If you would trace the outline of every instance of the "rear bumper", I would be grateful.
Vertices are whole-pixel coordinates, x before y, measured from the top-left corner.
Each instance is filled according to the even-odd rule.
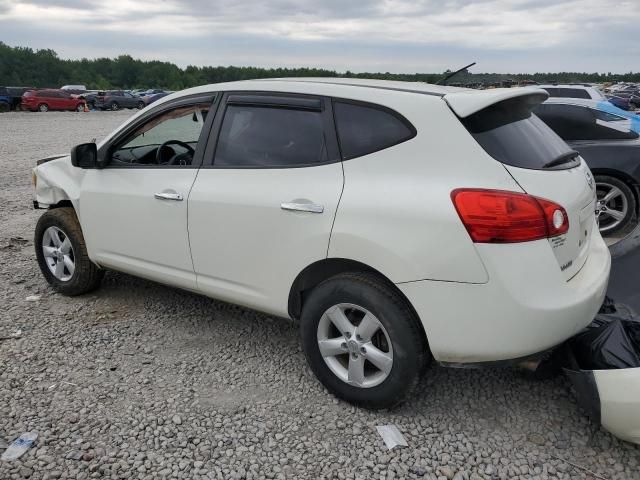
[[[548,240],[506,245],[480,244],[476,246],[489,274],[489,283],[474,284],[426,280],[397,284],[416,310],[424,326],[432,353],[439,362],[458,364],[501,361],[522,358],[550,349],[572,336],[591,322],[602,304],[608,283],[611,260],[610,253],[600,235],[593,235],[588,260],[578,274],[568,281],[564,279]]]

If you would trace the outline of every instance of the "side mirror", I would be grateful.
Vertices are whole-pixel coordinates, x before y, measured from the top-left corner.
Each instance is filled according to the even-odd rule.
[[[95,143],[85,143],[73,147],[71,151],[71,162],[73,166],[81,168],[90,169],[98,167],[97,160],[97,147]]]

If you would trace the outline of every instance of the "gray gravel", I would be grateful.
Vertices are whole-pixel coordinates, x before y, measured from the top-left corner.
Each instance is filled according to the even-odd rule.
[[[584,417],[562,378],[536,382],[513,370],[475,371],[431,368],[408,403],[393,412],[368,412],[338,401],[322,388],[306,367],[296,327],[289,322],[117,273],[108,273],[99,292],[78,298],[64,298],[50,290],[40,275],[34,258],[32,232],[40,212],[31,209],[30,168],[38,158],[69,150],[71,145],[102,137],[131,115],[131,111],[95,113],[14,113],[0,115],[0,338],[22,329],[22,338],[0,341],[0,440],[11,441],[24,431],[38,431],[38,444],[16,462],[0,462],[0,478],[141,478],[255,478],[412,478],[470,480],[497,478],[596,478],[560,459],[565,459],[609,479],[640,479],[640,448],[617,440]],[[409,442],[408,448],[387,452],[374,426],[395,423]],[[35,294],[41,299],[25,301]]]

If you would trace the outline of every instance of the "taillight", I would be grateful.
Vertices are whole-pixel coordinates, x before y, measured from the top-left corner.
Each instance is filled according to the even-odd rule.
[[[510,243],[530,241],[557,236],[566,233],[569,228],[569,221],[567,213],[563,207],[551,201],[526,194],[508,191],[477,189],[455,189],[450,195],[461,219],[473,241],[477,243]]]

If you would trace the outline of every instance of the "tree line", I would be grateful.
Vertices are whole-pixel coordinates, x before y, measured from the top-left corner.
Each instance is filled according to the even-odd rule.
[[[72,60],[59,58],[56,52],[50,49],[32,49],[28,47],[12,47],[0,41],[0,86],[59,87],[66,84],[82,84],[91,89],[106,89],[161,88],[177,90],[199,85],[229,81],[262,78],[291,77],[335,77],[368,78],[436,83],[447,73],[421,73],[409,74],[365,72],[361,73],[345,72],[315,68],[271,68],[224,66],[188,66],[183,69],[170,62],[138,60],[128,55],[121,55],[116,58],[104,58]],[[565,83],[578,82],[589,82],[598,83],[620,81],[640,82],[640,73],[615,74],[609,73],[564,72],[524,74],[471,73],[465,71],[453,78],[449,83],[464,84],[482,83],[491,84],[507,81],[518,82],[524,80]]]

